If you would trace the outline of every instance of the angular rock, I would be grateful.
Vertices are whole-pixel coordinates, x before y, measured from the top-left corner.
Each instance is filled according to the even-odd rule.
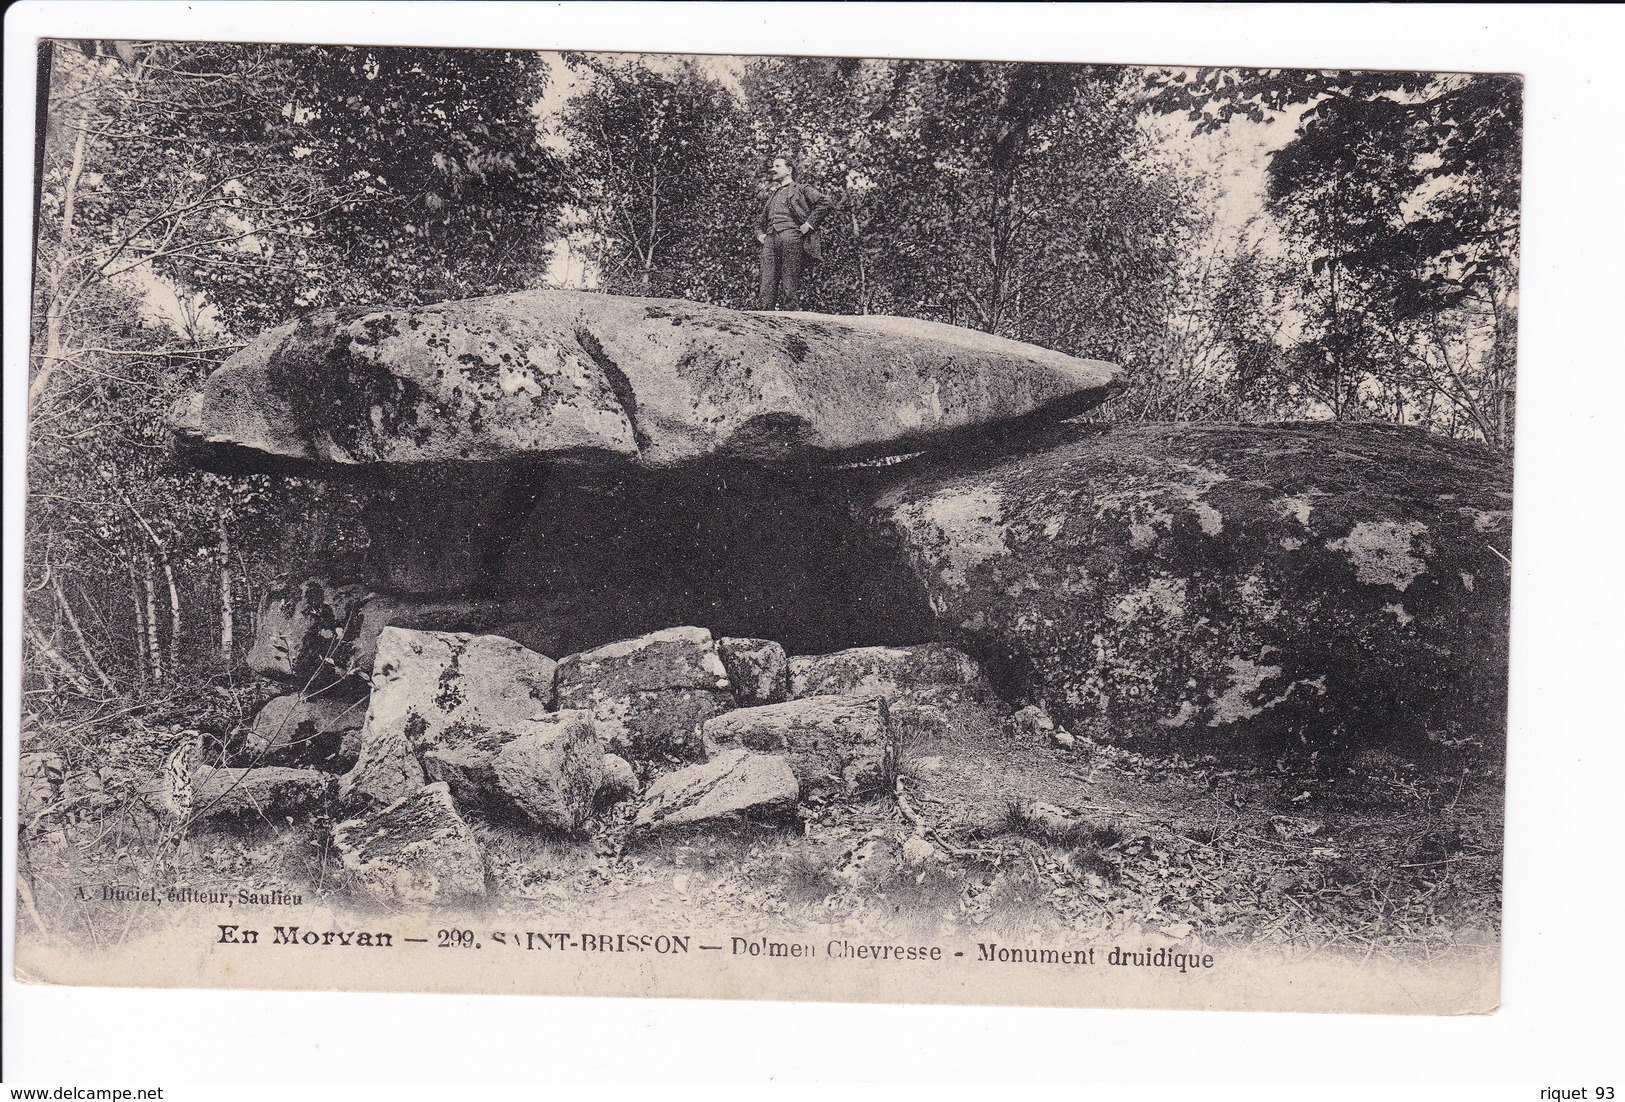
[[[991,688],[978,663],[966,653],[944,643],[928,643],[899,647],[862,647],[821,655],[791,657],[789,668],[792,699],[823,695],[878,695],[887,699],[894,740],[899,745],[940,734],[955,725],[955,712],[991,699]]]
[[[701,732],[705,722],[732,709],[736,704],[731,694],[689,689],[637,692],[628,698],[602,701],[590,709],[600,733],[609,749],[634,761],[673,761],[696,760],[704,756]]]
[[[453,747],[476,741],[489,732],[519,728],[548,709],[552,697],[555,662],[500,637],[414,631],[390,627],[381,631],[371,694],[357,765],[345,777],[340,797],[347,802],[387,803],[421,787],[425,777],[418,755],[431,749]]]
[[[736,815],[756,817],[788,814],[799,797],[799,785],[789,763],[781,756],[754,753],[736,746],[703,763],[677,770],[656,780],[646,792],[633,824],[636,829],[653,830],[688,825]]]
[[[560,707],[571,707],[598,699],[626,697],[634,692],[683,688],[724,691],[730,688],[729,678],[710,632],[700,627],[674,627],[605,645],[586,652],[570,655],[559,661],[557,678]]]
[[[368,893],[387,904],[443,904],[483,893],[485,889],[483,855],[470,829],[458,813],[445,784],[432,784],[366,816],[338,824],[334,829],[334,847],[344,867],[352,873]]]
[[[725,637],[716,641],[717,650],[739,704],[748,707],[782,702],[788,695],[788,659],[783,646],[775,640]]]
[[[902,647],[862,647],[821,655],[791,657],[789,661],[790,693],[793,698],[829,695],[881,695],[893,701],[952,702],[963,699],[984,700],[992,691],[977,661],[949,644],[932,642]]]
[[[245,661],[260,676],[307,685],[322,685],[352,673],[366,676],[374,667],[380,633],[385,627],[424,628],[445,631],[471,631],[487,627],[501,619],[505,611],[499,602],[455,595],[417,596],[381,593],[360,584],[340,584],[321,576],[305,576],[292,580],[282,579],[262,596],[256,621],[256,634]]]
[[[389,723],[365,726],[356,765],[340,778],[339,802],[351,809],[388,803],[422,787],[427,782],[423,766],[403,728]]]
[[[257,821],[276,824],[290,818],[300,819],[323,808],[332,799],[336,781],[331,774],[317,770],[280,767],[241,769],[200,766],[193,773],[192,813],[199,823],[224,820]]]
[[[530,821],[557,831],[574,832],[580,829],[590,814],[605,775],[605,753],[586,712],[562,712],[534,722],[497,752],[491,766],[496,786]]]
[[[706,723],[703,733],[708,746],[718,752],[733,746],[786,755],[804,792],[821,796],[851,796],[888,788],[895,773],[898,749],[889,719],[885,697],[830,696],[808,697],[777,704],[735,710]]]
[[[1055,729],[1055,724],[1044,708],[1039,705],[1027,705],[1015,712],[1010,719],[1011,728],[1020,734],[1040,738],[1051,738]]]
[[[589,709],[609,749],[637,760],[662,759],[692,760],[703,755],[700,729],[705,721],[735,706],[727,674],[707,629],[681,626],[618,642],[561,659],[556,680],[558,707]]]
[[[418,755],[424,772],[430,782],[442,782],[447,785],[455,803],[462,809],[478,809],[493,817],[508,817],[514,809],[497,782],[494,770],[496,756],[507,743],[518,736],[518,731],[505,729],[485,733],[454,746],[434,746]]]
[[[454,746],[434,746],[419,755],[428,779],[446,783],[456,804],[464,810],[477,810],[495,821],[527,821],[565,832],[578,830],[587,815],[580,807],[579,790],[590,788],[587,803],[616,800],[637,791],[636,773],[624,759],[604,753],[590,712],[567,709],[505,728],[488,730]],[[584,760],[590,748],[597,748],[598,764]],[[504,756],[513,743],[528,739],[527,744]]]
[[[1049,741],[1053,745],[1065,749],[1073,749],[1076,745],[1076,738],[1064,729],[1057,726],[1042,705],[1027,705],[1012,714],[1008,722],[1011,732],[1019,737]]]
[[[232,762],[248,766],[309,766],[342,773],[354,767],[360,752],[361,732],[369,706],[365,697],[333,687],[312,694],[292,693],[272,699],[260,709],[234,749]]]
[[[869,513],[880,535],[902,545],[938,616],[940,631],[996,661],[1012,693],[1043,700],[1054,719],[1076,735],[1190,752],[1270,751],[1302,740],[1324,750],[1397,741],[1420,753],[1470,738],[1496,748],[1504,737],[1509,596],[1510,468],[1486,449],[1394,426],[1335,424],[1279,426],[1181,425],[1058,426],[1039,451],[909,474],[879,496]]]
[[[331,464],[486,461],[538,456],[624,460],[659,468],[717,454],[766,459],[869,450],[890,451],[969,428],[1039,415],[1067,417],[1102,401],[1118,369],[980,332],[915,319],[747,313],[685,301],[546,290],[415,307],[318,311],[265,332],[209,376],[199,398],[182,399],[171,413],[171,424],[185,441]]]

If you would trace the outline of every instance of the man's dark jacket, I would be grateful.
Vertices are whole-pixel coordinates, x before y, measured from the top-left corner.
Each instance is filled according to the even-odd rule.
[[[788,204],[791,215],[796,219],[797,225],[811,225],[812,229],[802,237],[803,253],[814,261],[822,261],[822,249],[820,224],[833,208],[831,200],[816,188],[798,183],[785,184],[790,190]],[[757,229],[759,233],[769,234],[767,219],[767,201],[765,198],[759,206]]]

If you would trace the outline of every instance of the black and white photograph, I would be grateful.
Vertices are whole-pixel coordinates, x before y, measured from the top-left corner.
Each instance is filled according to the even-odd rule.
[[[97,39],[41,39],[28,389],[16,934],[18,974],[30,982],[1461,1014],[1493,1011],[1499,995],[1524,84],[1516,74]]]

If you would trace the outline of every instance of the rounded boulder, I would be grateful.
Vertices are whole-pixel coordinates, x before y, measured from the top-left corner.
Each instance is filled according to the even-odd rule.
[[[941,633],[982,657],[1006,694],[1041,701],[1067,730],[1127,744],[1196,753],[1303,746],[1331,750],[1399,742],[1415,750],[1504,743],[1510,570],[1510,465],[1485,449],[1396,426],[1312,424],[1063,426],[1038,452],[939,464],[906,477],[877,496],[869,516],[887,538],[899,544],[928,596]]]

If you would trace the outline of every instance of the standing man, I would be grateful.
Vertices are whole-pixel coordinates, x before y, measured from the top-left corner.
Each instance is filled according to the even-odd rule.
[[[774,185],[758,218],[757,237],[762,246],[759,310],[800,310],[802,298],[802,276],[804,262],[821,260],[821,248],[818,227],[831,208],[830,200],[817,189],[794,182],[792,162],[781,155],[771,161],[771,171]]]

